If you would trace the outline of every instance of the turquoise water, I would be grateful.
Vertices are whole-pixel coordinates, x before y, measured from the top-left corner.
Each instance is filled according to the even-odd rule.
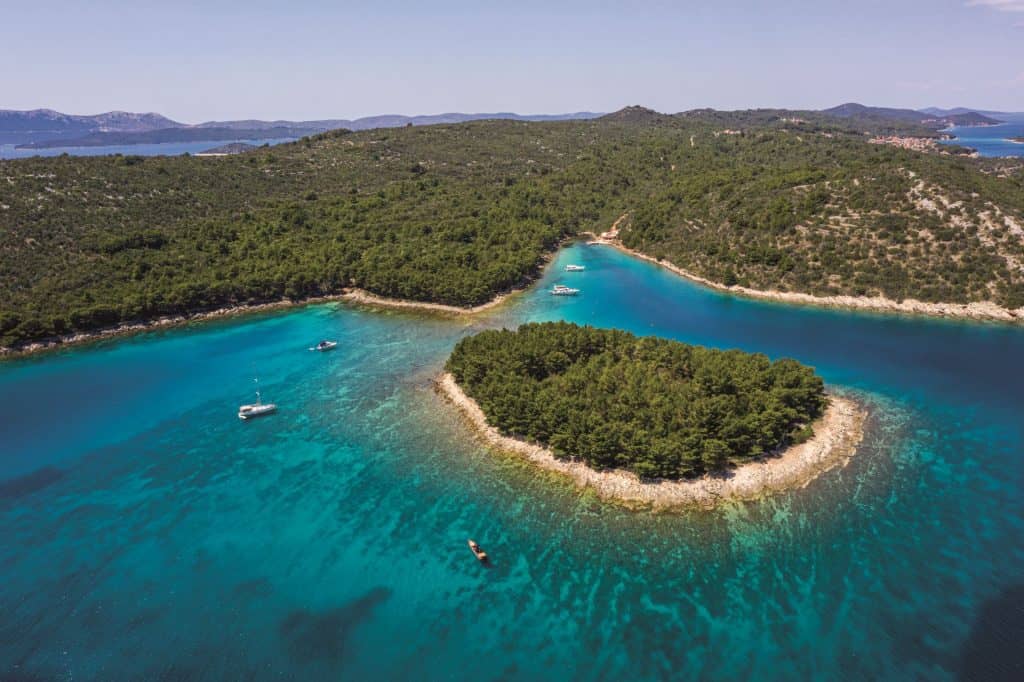
[[[563,250],[542,285],[488,316],[470,321],[329,305],[150,334],[0,366],[0,660],[0,674],[31,679],[612,679],[952,679],[966,670],[982,680],[1013,672],[1024,598],[1024,427],[1024,329],[787,307],[722,296],[605,247],[576,245]],[[486,451],[429,385],[456,340],[481,328],[543,319],[565,319],[798,358],[871,407],[865,445],[846,468],[830,472],[803,489],[708,512],[629,513],[508,456]],[[234,409],[252,398],[254,372],[279,414],[249,423],[238,422]],[[495,559],[491,569],[478,565],[464,544],[475,537]],[[578,298],[551,297],[542,290],[559,280],[582,288]],[[338,339],[339,350],[321,355],[305,349],[321,338]],[[585,273],[560,272],[568,261],[586,264]]]
[[[1024,136],[1024,113],[1008,114],[1000,117],[1006,121],[1001,125],[985,127],[952,127],[945,131],[957,138],[947,143],[960,145],[976,149],[981,156],[989,157],[1010,156],[1024,156],[1024,144],[1011,142],[1008,138]]]
[[[193,154],[205,151],[232,142],[242,142],[258,146],[265,144],[275,145],[294,140],[296,138],[276,138],[255,140],[235,139],[218,141],[178,142],[120,145],[47,148],[48,149],[20,149],[14,144],[0,144],[0,159],[13,159],[37,156],[51,157],[66,154],[73,156],[99,156],[116,154],[150,156],[164,155],[175,156],[187,153]]]

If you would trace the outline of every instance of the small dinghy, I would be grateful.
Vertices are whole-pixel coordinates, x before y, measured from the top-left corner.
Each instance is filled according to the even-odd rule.
[[[309,350],[314,351],[318,351],[322,352],[332,350],[337,346],[337,342],[334,341],[322,340],[315,346],[310,348]]]
[[[488,562],[488,555],[474,540],[470,539],[468,541],[468,545],[471,550],[477,559],[482,562]]]
[[[261,400],[261,394],[257,388],[256,395],[257,399],[254,404],[240,405],[238,412],[238,417],[242,420],[247,420],[251,418],[267,415],[275,412],[277,408],[276,404],[272,403],[263,404]],[[255,380],[258,386],[258,378]]]

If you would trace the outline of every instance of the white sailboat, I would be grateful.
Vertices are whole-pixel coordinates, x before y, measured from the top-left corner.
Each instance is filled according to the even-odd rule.
[[[272,403],[263,404],[261,400],[261,395],[258,386],[258,377],[253,380],[257,383],[256,398],[256,402],[253,404],[240,405],[238,412],[239,419],[244,420],[273,413],[277,408],[276,404]]]

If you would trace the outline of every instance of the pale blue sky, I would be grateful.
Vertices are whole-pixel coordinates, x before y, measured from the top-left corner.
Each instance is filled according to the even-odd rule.
[[[156,111],[185,122],[246,118],[347,118],[373,114],[502,111],[549,113],[583,110],[610,111],[630,103],[670,112],[698,107],[733,108],[768,107],[821,108],[847,101],[916,108],[935,105],[1024,111],[1024,0],[861,0],[802,2],[664,2],[546,1],[296,2],[161,1],[1,0],[0,5],[0,108],[52,108],[70,113],[96,113],[107,110]]]

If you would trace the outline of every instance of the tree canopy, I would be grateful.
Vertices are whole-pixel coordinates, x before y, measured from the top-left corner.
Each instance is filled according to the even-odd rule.
[[[380,295],[467,306],[535,279],[546,255],[564,238],[588,230],[602,231],[624,214],[622,238],[627,245],[719,282],[820,294],[861,294],[951,302],[990,300],[1009,307],[1024,305],[1024,180],[1013,163],[927,154],[867,143],[867,124],[802,112],[691,112],[673,116],[632,109],[602,120],[558,122],[489,121],[356,132],[337,131],[229,157],[67,157],[0,160],[0,345],[8,346],[60,334],[222,306],[330,294],[355,285]]]
[[[811,424],[827,406],[823,381],[811,368],[790,359],[770,360],[766,355],[711,349],[669,340],[560,322],[524,324],[517,330],[488,330],[459,341],[445,365],[463,391],[478,403],[490,423],[506,435],[544,444],[560,458],[578,459],[597,469],[625,469],[645,478],[681,478],[717,471],[812,436]]]

